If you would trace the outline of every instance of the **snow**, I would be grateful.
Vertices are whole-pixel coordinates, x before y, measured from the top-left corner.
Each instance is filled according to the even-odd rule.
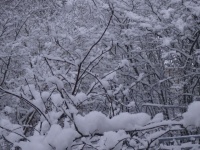
[[[143,106],[152,106],[156,107],[169,108],[185,108],[185,106],[173,105],[166,105],[153,103],[144,103]]]
[[[16,142],[17,142],[23,137],[19,136],[21,135],[15,134],[19,132],[20,133],[24,132],[23,131],[22,128],[20,131],[18,128],[18,131],[15,131],[16,133],[9,133],[8,137],[7,135],[6,138],[7,140],[13,143]]]
[[[81,58],[77,59],[76,58],[76,63],[74,64],[78,65],[79,65],[79,64],[82,60],[80,59],[83,59],[83,51],[80,49],[76,49],[75,51],[79,56]],[[80,32],[84,32],[86,31],[82,31]],[[80,28],[83,29],[85,28]]]
[[[175,51],[169,51],[167,52],[163,52],[162,55],[163,60],[164,59],[170,56],[180,56],[180,54]]]
[[[166,19],[170,18],[171,13],[175,10],[171,8],[168,9],[163,9],[159,12],[163,15],[163,17]]]
[[[173,23],[175,26],[176,27],[182,32],[184,31],[184,26],[185,28],[186,24],[181,18],[178,18],[176,22],[175,20]]]
[[[129,66],[129,61],[127,59],[124,59],[120,61],[122,62],[119,64],[120,67]]]
[[[109,128],[110,125],[108,124],[109,120],[105,115],[100,112],[95,111],[91,112],[83,117],[84,116],[78,115],[75,117],[75,122],[77,126],[81,133],[85,134],[96,133],[94,132],[101,133],[102,133],[109,130],[110,126]]]
[[[143,80],[141,79],[143,78],[145,74],[144,73],[140,73],[137,79],[137,81]]]
[[[103,150],[107,149],[106,150],[113,148],[115,148],[112,150],[119,150],[121,147],[123,141],[120,141],[126,138],[129,138],[129,134],[128,136],[125,132],[126,131],[120,130],[117,132],[109,131],[104,133],[104,134],[100,139],[100,148],[98,149]]]
[[[45,47],[50,48],[51,47],[53,43],[51,42],[45,42]]]
[[[172,89],[176,89],[177,90],[183,89],[184,85],[183,83],[178,84],[174,83],[173,84],[170,88]]]
[[[35,99],[31,100],[29,101],[41,110],[41,111],[45,111],[45,108],[44,103],[41,98],[40,92],[37,91],[35,85],[31,84],[27,86],[23,86],[24,93],[27,95],[25,97],[29,95],[30,96],[34,98]]]
[[[195,16],[199,16],[200,14],[200,6],[198,6],[195,2],[191,3],[190,1],[186,2],[188,1],[184,2],[184,4],[186,7],[187,8],[193,13],[191,14],[197,15]]]
[[[147,124],[150,120],[151,118],[148,114],[144,113],[131,114],[126,112],[122,113],[118,114],[120,115],[114,116],[111,120],[110,118],[110,123],[112,127],[112,130],[118,130],[122,129],[129,130],[133,130],[137,127],[139,126],[143,126]]]
[[[76,59],[74,63],[77,68],[78,68],[79,64],[80,66],[81,60],[80,59]]]
[[[12,123],[10,122],[11,121],[5,118],[1,118],[0,121],[0,126],[5,127],[8,129],[12,129]]]
[[[56,150],[62,150],[66,149],[71,146],[71,144],[75,138],[79,136],[79,134],[74,130],[70,128],[64,129],[62,129],[60,125],[54,124],[56,125],[52,125],[45,139],[47,142],[56,148]]]
[[[27,94],[31,95],[31,93],[34,89],[35,91],[35,86],[32,84],[28,85],[30,86],[24,86],[22,87],[24,91],[25,94]]]
[[[22,141],[17,144],[15,145],[18,146],[23,150],[51,150],[51,148],[48,144],[44,144],[43,142],[38,141],[24,142]]]
[[[197,57],[197,61],[200,65],[200,55],[198,55]]]
[[[159,137],[165,133],[167,132],[165,130],[161,130],[156,132],[155,132],[148,135],[147,138],[148,141],[152,141],[151,140]]]
[[[64,113],[60,111],[59,112],[53,111],[52,111],[48,113],[48,115],[50,119],[51,123],[56,124],[58,120],[58,118]]]
[[[123,85],[121,83],[115,90],[113,93],[114,95],[118,93],[119,93],[119,92],[123,87]]]
[[[115,71],[109,74],[105,77],[105,80],[117,80],[117,73]]]
[[[57,89],[62,90],[64,87],[64,85],[62,81],[58,78],[54,76],[47,78],[46,80],[49,85],[51,83],[54,84],[59,88]]]
[[[80,104],[80,103],[85,101],[87,99],[87,95],[84,93],[82,92],[80,92],[76,94],[72,99],[75,104]]]
[[[170,44],[173,40],[173,38],[169,37],[163,37],[162,40],[162,46],[170,46]]]
[[[42,102],[41,98],[38,98],[36,99],[32,101],[30,101],[42,111],[45,111],[45,107],[43,102]]]
[[[152,28],[152,25],[148,23],[140,23],[140,26],[144,28]]]
[[[167,126],[178,125],[182,125],[182,121],[178,121],[172,120],[174,121],[170,120],[164,120],[161,122],[156,122],[158,123],[154,122],[156,123],[151,123],[151,121],[149,121],[149,124],[141,127],[136,128],[139,130],[148,130],[148,129],[157,127],[162,126]]]
[[[104,79],[103,79],[100,81],[104,88],[107,89],[111,86],[110,85],[108,81]]]
[[[87,33],[87,28],[83,27],[79,27],[78,29],[79,33],[83,35]]]
[[[55,142],[54,141],[56,137],[62,130],[61,126],[57,124],[53,124],[55,125],[52,125],[46,137],[45,138],[46,141],[54,146],[55,146]]]
[[[57,133],[57,135],[54,140],[53,142],[53,146],[57,147],[56,148],[56,150],[63,150],[69,148],[67,147],[71,147],[71,145],[74,139],[80,135],[74,130],[70,128],[67,129],[63,129],[60,133]]]
[[[135,146],[137,144],[136,140],[132,139],[131,139],[129,143],[131,147],[132,146]]]
[[[113,96],[113,90],[107,90],[107,94],[111,97]]]
[[[22,133],[23,133],[23,131],[20,125],[17,124],[13,124],[10,122],[11,121],[5,118],[0,118],[0,126],[5,127],[6,129],[8,129],[12,131],[13,130],[14,132],[6,132],[2,128],[0,128],[0,136],[3,135],[6,137],[6,139],[8,139],[10,141],[13,142],[13,143],[20,140],[22,137],[19,135],[18,134],[22,134],[23,135]],[[16,132],[15,134],[14,132]],[[18,133],[17,135],[16,133]]]
[[[6,114],[10,114],[14,112],[15,112],[14,109],[8,106],[7,105],[4,109],[4,112],[8,113]]]
[[[76,114],[78,113],[78,109],[77,111],[76,107],[72,106],[74,105],[68,104],[69,110],[68,108],[69,112],[69,113]]]
[[[104,74],[105,77],[102,79],[100,81],[104,88],[107,89],[111,86],[110,85],[108,81],[113,80],[117,81],[117,74],[114,70],[114,72],[112,72],[108,74]]]
[[[126,13],[127,17],[131,18],[129,19],[138,20],[139,21],[143,19],[143,17],[138,15],[139,14],[134,13],[130,11],[127,11]]]
[[[123,93],[125,96],[128,96],[129,92],[129,89],[128,88],[124,90]]]
[[[196,49],[198,45],[193,42],[198,35],[198,20],[200,9],[198,0],[185,2],[178,0],[171,2],[150,1],[118,1],[114,0],[108,1],[97,0],[77,1],[69,0],[65,3],[61,0],[57,0],[54,4],[66,7],[61,11],[53,11],[48,17],[46,11],[35,27],[49,27],[48,34],[44,28],[44,34],[39,29],[27,28],[31,36],[25,36],[26,41],[10,42],[9,47],[3,47],[2,51],[18,49],[9,54],[12,58],[12,64],[9,68],[5,83],[0,86],[0,96],[3,100],[12,100],[19,99],[19,107],[32,110],[21,111],[10,101],[4,103],[11,105],[5,107],[0,113],[11,117],[12,122],[0,116],[0,141],[3,135],[16,146],[20,146],[24,150],[70,150],[82,145],[82,149],[91,145],[91,149],[108,150],[118,150],[147,148],[151,141],[168,131],[175,130],[174,137],[184,134],[182,123],[187,128],[192,126],[200,127],[200,102],[194,102],[189,105],[187,112],[176,117],[171,120],[165,120],[162,113],[157,114],[153,117],[145,113],[133,113],[137,112],[146,111],[142,106],[147,106],[169,109],[169,117],[178,114],[180,108],[185,107],[176,105],[182,98],[177,96],[183,94],[181,90],[181,81],[177,84],[173,77],[165,77],[165,69],[172,67],[184,67],[184,60],[200,60],[200,50]],[[197,80],[197,88],[189,90],[185,95],[198,96],[198,69],[190,72],[191,67],[195,68],[194,62],[186,73],[183,80],[180,73],[176,73],[183,81],[187,78],[194,77],[194,82],[187,86],[194,86]],[[28,60],[18,58],[14,58],[16,52],[21,50],[21,46],[31,50]],[[173,105],[156,104],[160,97],[160,90],[163,90],[166,100],[172,100]],[[73,92],[79,65],[81,73],[85,73],[80,80],[77,80],[78,86]],[[42,113],[25,104],[21,95],[40,109]],[[10,24],[5,24],[6,33],[1,36],[9,35],[13,19],[8,17]],[[27,141],[15,133],[25,134],[23,130],[26,126],[30,127],[26,135]],[[2,74],[6,71],[7,58],[2,58]],[[133,63],[126,59],[121,60],[121,56],[125,55],[129,52]],[[195,55],[189,56],[189,48],[194,44]],[[33,118],[30,122],[22,121],[26,116],[28,121],[30,111]],[[19,95],[3,96],[14,90]],[[14,118],[14,106],[19,113],[18,118]],[[41,56],[46,57],[49,61],[50,69]],[[35,31],[45,37],[33,37]],[[166,62],[161,69],[157,67],[161,62]],[[24,24],[29,27],[33,19]],[[14,63],[18,64],[23,67],[17,69]],[[25,27],[18,38],[23,37]],[[13,132],[5,131],[3,127],[7,128]],[[152,104],[146,103],[152,98]],[[82,63],[84,56],[88,52],[87,56]],[[51,76],[51,68],[55,76]],[[171,136],[171,132],[163,136]],[[109,22],[109,16],[114,17]],[[48,18],[44,23],[42,18]],[[24,82],[24,76],[29,82]],[[20,125],[12,124],[18,121]],[[187,147],[190,143],[181,145]],[[112,16],[112,9],[116,10]],[[13,81],[7,82],[11,77]],[[16,30],[19,26],[13,26]],[[160,58],[160,50],[163,56]],[[123,71],[129,71],[124,75]],[[45,56],[43,53],[50,54]],[[99,110],[100,112],[90,110]],[[179,121],[182,116],[183,120]],[[124,139],[128,140],[123,143]],[[89,88],[89,92],[85,94]],[[110,96],[107,100],[106,96]]]
[[[65,118],[64,123],[64,128],[70,128],[70,126],[69,119],[67,118]]]
[[[151,119],[150,123],[157,123],[163,121],[164,119],[163,113],[159,113],[157,114],[156,114],[152,120]]]
[[[96,144],[100,150],[108,149],[112,149],[117,150],[121,149],[123,140],[125,139],[129,139],[130,137],[125,131],[139,130],[143,131],[157,127],[164,126],[164,125],[181,124],[181,122],[169,120],[165,121],[162,113],[156,114],[152,120],[148,114],[144,113],[131,114],[126,112],[115,116],[111,119],[106,116],[100,112],[93,111],[83,116],[79,114],[74,115],[75,123],[80,132],[85,135],[88,135],[96,133],[101,133],[104,135],[100,137],[99,136],[99,140]],[[14,145],[19,146],[24,150],[37,150],[35,149],[49,150],[54,147],[58,150],[63,150],[67,148],[72,146],[74,139],[81,136],[75,130],[74,126],[71,126],[69,122],[69,118],[65,118],[63,128],[57,124],[57,120],[63,112],[50,111],[49,116],[50,120],[52,124],[51,127],[46,120],[36,126],[36,129],[41,131],[41,134],[35,131],[33,136],[27,137],[31,142],[19,141],[21,137],[13,133],[9,133],[6,138],[13,142],[19,142]],[[198,124],[195,122],[195,125],[200,125],[200,119],[197,119],[200,111],[198,109],[200,106],[200,102],[193,102],[189,107],[187,112],[183,115],[184,121],[191,118],[191,116],[194,116],[193,121],[195,121],[199,121]],[[145,134],[145,139],[149,141],[155,138],[159,137],[168,130],[157,130],[156,132]],[[129,142],[133,147],[137,146],[141,147],[141,146],[145,147],[145,140],[135,137]],[[5,119],[0,119],[0,125],[6,126],[10,129],[15,129],[21,126],[12,124],[9,120]],[[23,133],[22,128],[20,128],[14,131],[21,134]],[[81,140],[88,142],[87,137]],[[140,144],[136,143],[139,139]],[[186,121],[192,123],[192,120]]]
[[[80,132],[84,134],[95,133],[102,133],[107,131],[111,131],[126,130],[132,130],[139,126],[143,126],[147,124],[150,120],[151,117],[148,114],[144,113],[133,114],[127,113],[121,113],[118,115],[110,119],[100,112],[94,111],[93,111],[88,114],[84,116],[78,115],[75,117],[75,121],[77,126],[80,130]]]
[[[187,126],[185,127],[192,125],[196,127],[200,127],[200,116],[199,118],[200,114],[200,101],[196,101],[192,103],[188,106],[188,108],[187,113],[186,111],[183,115],[183,118],[184,126]]]
[[[56,93],[51,95],[51,99],[55,106],[58,107],[62,105],[64,101],[64,100],[59,93]]]
[[[42,92],[41,96],[43,101],[46,102],[50,95],[50,93],[46,91]]]
[[[42,122],[42,125],[41,130],[42,134],[45,134],[49,131],[50,127],[49,123],[45,120]]]
[[[51,55],[44,55],[44,57],[50,59],[60,61],[65,61],[65,60],[59,57],[58,57]]]
[[[132,101],[126,106],[131,107],[135,107],[135,103],[136,102]]]
[[[22,150],[51,150],[51,147],[45,139],[45,136],[37,134],[33,134],[35,135],[31,136],[28,138],[29,142],[25,141],[20,141],[19,143],[15,143],[15,146],[18,146],[22,148]]]

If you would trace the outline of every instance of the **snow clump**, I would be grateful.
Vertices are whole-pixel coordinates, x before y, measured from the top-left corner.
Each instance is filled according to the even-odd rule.
[[[196,127],[200,127],[200,116],[199,118],[200,114],[200,101],[196,101],[192,103],[188,106],[188,108],[187,113],[186,111],[183,115],[183,121],[185,126],[187,126],[192,125]]]

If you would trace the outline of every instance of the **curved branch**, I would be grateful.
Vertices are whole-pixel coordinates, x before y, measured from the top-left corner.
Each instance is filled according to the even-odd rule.
[[[25,101],[26,103],[32,107],[40,114],[46,119],[49,124],[50,126],[51,124],[50,122],[45,115],[38,107],[33,104],[27,99],[22,96],[22,93],[21,95],[17,95],[17,94],[4,89],[1,87],[0,86],[0,90],[4,91],[6,93],[14,96]]]

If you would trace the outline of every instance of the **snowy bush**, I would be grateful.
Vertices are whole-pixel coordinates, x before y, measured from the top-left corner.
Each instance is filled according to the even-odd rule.
[[[32,0],[25,1],[19,0],[10,1],[0,1],[0,109],[0,144],[6,143],[7,149],[28,150],[74,150],[95,149],[99,150],[152,149],[158,149],[170,144],[184,148],[187,144],[180,144],[184,141],[176,141],[175,137],[185,138],[191,134],[199,134],[200,121],[199,102],[193,100],[200,95],[199,89],[200,85],[199,68],[200,16],[200,1],[196,0],[143,0],[124,0],[120,1],[112,0]],[[189,139],[192,145],[195,140]],[[199,135],[194,135],[194,136],[197,140]],[[166,140],[171,138],[175,141]]]

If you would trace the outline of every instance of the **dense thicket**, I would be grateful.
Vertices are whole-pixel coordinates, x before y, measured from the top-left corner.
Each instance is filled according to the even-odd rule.
[[[53,150],[88,149],[113,150],[128,149],[185,148],[189,147],[199,149],[199,143],[195,143],[199,133],[200,122],[199,118],[200,96],[200,49],[199,45],[200,27],[200,2],[195,0],[85,0],[6,0],[0,2],[0,138],[1,147],[26,150]],[[183,135],[190,139],[189,135],[193,135],[193,140],[180,141]],[[169,136],[177,140],[169,140]]]

